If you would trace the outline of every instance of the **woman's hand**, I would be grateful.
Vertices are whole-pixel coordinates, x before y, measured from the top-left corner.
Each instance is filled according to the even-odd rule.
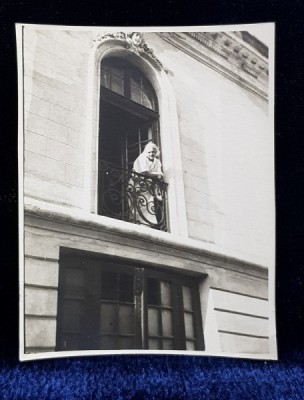
[[[150,175],[156,178],[161,179],[163,178],[163,175],[160,173],[155,172],[151,172]]]

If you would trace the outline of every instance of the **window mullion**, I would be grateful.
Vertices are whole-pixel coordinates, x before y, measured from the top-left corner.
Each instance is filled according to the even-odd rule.
[[[124,73],[124,96],[129,99],[131,99],[131,70],[129,68],[125,68]]]
[[[193,290],[194,297],[193,300],[194,321],[195,330],[196,334],[196,350],[204,350],[205,348],[203,333],[203,328],[202,330],[203,325],[201,312],[200,301],[199,292]]]
[[[177,338],[178,338],[177,348],[181,350],[185,350],[186,348],[186,337],[184,319],[183,305],[182,290],[182,285],[179,283],[177,283],[173,285],[175,289],[175,294],[174,299],[175,303],[174,305],[176,324],[176,332],[178,332]]]
[[[145,315],[145,311],[143,308],[144,276],[144,272],[143,268],[135,268],[135,280],[134,284],[135,300],[135,347],[140,349],[144,347],[143,338],[143,331],[145,331],[145,326],[143,326],[144,321],[146,320]]]
[[[99,348],[100,318],[99,314],[100,312],[100,307],[101,275],[99,266],[94,265],[91,267],[84,266],[86,271],[85,275],[86,277],[86,288],[90,288],[86,292],[86,297],[85,306],[86,310],[83,331],[87,349],[94,349]]]

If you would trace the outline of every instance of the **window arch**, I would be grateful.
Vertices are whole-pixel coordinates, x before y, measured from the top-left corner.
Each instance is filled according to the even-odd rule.
[[[158,106],[155,92],[151,84],[142,72],[132,64],[126,60],[111,56],[113,57],[108,57],[102,60],[101,65],[101,83],[102,87],[110,90],[156,112],[158,111]]]
[[[160,147],[159,128],[159,118],[157,97],[153,88],[149,81],[139,69],[127,60],[116,57],[108,57],[101,61],[100,74],[100,102],[98,168],[98,213],[110,217],[163,230],[168,230],[167,217],[166,184],[162,179],[150,176],[148,171],[143,174],[143,171],[135,170],[134,163],[142,153],[146,145],[151,142]],[[160,165],[160,161],[154,160],[151,165]]]
[[[161,137],[161,148],[163,169],[168,187],[168,218],[170,222],[170,232],[184,237],[188,236],[186,213],[184,195],[183,170],[182,166],[176,101],[174,91],[170,81],[171,73],[165,70],[151,49],[146,43],[142,35],[139,48],[130,45],[130,39],[135,34],[120,32],[107,32],[97,35],[93,40],[88,69],[89,73],[88,79],[87,110],[85,145],[84,208],[84,209],[92,213],[98,214],[98,167],[100,106],[101,70],[101,62],[107,58],[114,57],[129,61],[143,73],[150,83],[157,97],[159,118],[159,137]],[[106,225],[108,222],[103,220]]]
[[[99,129],[99,154],[101,159],[106,159],[125,169],[131,169],[132,165],[136,158],[141,153],[148,142],[153,141],[160,149],[159,122],[159,116],[157,96],[150,82],[138,68],[129,62],[121,58],[115,57],[108,57],[101,61],[100,74],[100,106]]]

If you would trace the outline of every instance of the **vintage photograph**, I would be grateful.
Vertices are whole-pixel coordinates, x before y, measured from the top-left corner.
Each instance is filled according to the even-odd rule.
[[[275,316],[275,199],[274,176],[274,23],[209,27],[149,28],[118,28],[33,25],[17,24],[19,113],[20,327],[20,360],[66,356],[128,353],[210,355],[277,360]]]

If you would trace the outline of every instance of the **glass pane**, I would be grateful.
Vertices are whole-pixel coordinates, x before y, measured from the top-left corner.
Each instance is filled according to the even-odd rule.
[[[163,349],[166,350],[173,350],[173,340],[171,339],[164,339],[163,342]]]
[[[194,338],[193,320],[193,315],[189,313],[184,313],[185,326],[186,338]]]
[[[131,74],[131,84],[136,85],[140,87],[141,87],[142,78],[141,77],[141,73],[135,69],[132,69]]]
[[[150,277],[147,281],[147,291],[148,291],[147,295],[148,299],[147,300],[149,305],[160,305],[160,284],[158,280],[151,278]]]
[[[151,350],[157,349],[161,349],[160,342],[160,340],[158,339],[149,339],[148,348]]]
[[[71,268],[67,269],[65,277],[65,284],[71,286],[83,286],[84,284],[84,271],[81,269],[69,269]]]
[[[123,302],[134,302],[134,293],[133,284],[134,278],[132,275],[126,274],[120,274],[119,279],[120,280],[119,287],[119,300]]]
[[[116,324],[116,304],[101,304],[100,307],[100,331],[103,332],[113,333],[117,331]]]
[[[142,91],[140,87],[131,83],[131,100],[132,100],[140,104],[142,103]]]
[[[64,350],[76,350],[81,349],[81,342],[82,336],[80,335],[76,335],[66,334],[64,335],[63,344]]]
[[[154,110],[155,109],[152,95],[147,91],[145,89],[142,93],[142,102],[145,107],[149,108]]]
[[[65,278],[65,282],[66,288],[65,293],[66,297],[81,297],[83,296],[84,280],[84,274],[83,270],[77,269],[71,269],[69,268],[66,272]]]
[[[194,350],[195,350],[195,342],[190,341],[186,341],[186,350],[191,350],[189,351]]]
[[[115,62],[112,61],[111,65],[105,68],[110,71],[111,75],[115,75],[115,76],[120,78],[123,79],[124,75],[124,69],[123,67],[118,65],[113,65],[113,63],[115,64]]]
[[[117,349],[116,340],[116,336],[101,336],[99,339],[99,349],[104,350],[106,350]]]
[[[163,336],[172,336],[172,311],[164,310],[162,310],[162,324]]]
[[[109,272],[105,271],[106,272],[102,272],[101,281],[101,300],[116,300],[117,298],[117,274],[113,272]]]
[[[64,304],[63,315],[63,330],[70,331],[80,331],[82,328],[82,318],[83,314],[82,311],[82,307],[83,303],[81,301],[73,300],[65,300]]]
[[[186,286],[183,286],[183,297],[184,309],[187,310],[192,310],[192,297],[191,288]]]
[[[122,79],[117,77],[113,75],[111,75],[111,90],[117,93],[122,95],[124,94],[123,85],[123,81]]]
[[[149,335],[159,335],[159,326],[158,313],[158,309],[148,308],[148,331]]]
[[[119,337],[119,348],[122,349],[130,349],[134,348],[134,338],[132,337]]]
[[[167,282],[160,282],[161,300],[161,304],[163,305],[170,306],[171,304],[171,284]]]
[[[119,308],[119,333],[133,333],[134,331],[134,306],[130,306],[120,305]]]
[[[110,74],[102,69],[101,74],[101,85],[106,88],[110,89]]]

